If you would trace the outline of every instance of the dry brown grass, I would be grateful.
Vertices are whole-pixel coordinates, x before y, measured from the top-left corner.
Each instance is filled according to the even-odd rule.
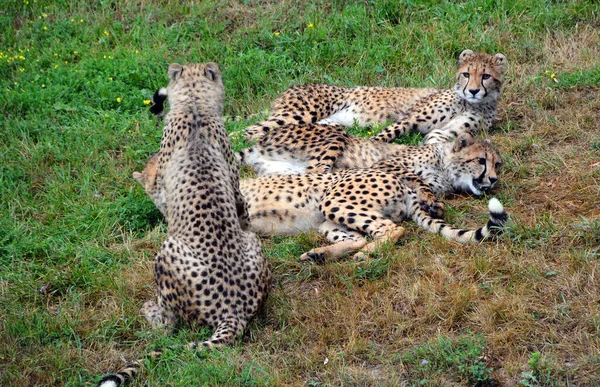
[[[571,36],[547,36],[538,60],[524,64],[513,62],[500,116],[500,127],[511,127],[510,132],[492,131],[490,136],[507,158],[503,181],[497,192],[505,202],[515,224],[500,241],[478,245],[457,245],[411,227],[408,239],[399,246],[383,252],[392,262],[385,274],[373,281],[345,280],[364,264],[348,262],[334,263],[312,269],[311,277],[275,288],[267,312],[268,319],[261,334],[249,343],[247,351],[253,353],[258,346],[275,358],[273,367],[284,371],[286,383],[302,384],[314,378],[341,384],[378,385],[396,385],[406,378],[407,369],[388,355],[416,347],[437,337],[455,337],[465,331],[480,332],[486,339],[485,361],[494,368],[493,377],[499,385],[516,385],[529,367],[528,360],[532,352],[541,351],[550,380],[567,380],[576,385],[595,385],[600,379],[600,285],[596,272],[600,269],[596,255],[584,255],[599,245],[598,230],[582,229],[585,218],[597,221],[600,211],[600,159],[598,150],[590,146],[599,140],[600,92],[599,87],[582,87],[564,90],[556,88],[553,81],[545,72],[573,71],[597,66],[600,55],[600,36],[593,27],[575,29]],[[482,222],[486,204],[464,197],[451,197],[447,203],[467,216],[456,216],[456,223],[475,225]],[[442,378],[431,385],[456,385],[457,381]],[[286,312],[278,311],[279,300],[285,300]]]

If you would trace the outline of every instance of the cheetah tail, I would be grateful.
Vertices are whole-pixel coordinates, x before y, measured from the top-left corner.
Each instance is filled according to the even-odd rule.
[[[150,108],[150,112],[155,115],[160,115],[163,113],[164,109],[164,103],[166,100],[168,95],[167,93],[167,89],[165,88],[161,88],[155,92],[151,100],[152,104]]]
[[[473,242],[480,242],[492,237],[499,233],[499,228],[506,223],[508,216],[499,200],[493,197],[488,203],[489,215],[489,219],[486,225],[475,230],[455,228],[447,224],[442,220],[433,218],[425,211],[419,208],[414,212],[413,219],[420,226],[428,231],[441,234],[446,238],[452,240],[462,243]]]
[[[217,349],[232,343],[238,335],[242,333],[245,327],[245,323],[238,317],[234,316],[230,316],[219,323],[216,330],[208,340],[197,342],[191,342],[183,347],[188,350],[213,349]],[[98,387],[117,387],[125,384],[136,378],[145,358],[143,357],[129,364],[117,373],[108,375],[103,377],[98,384]],[[163,350],[153,350],[147,357],[156,359],[162,356]],[[169,351],[177,346],[168,346]]]
[[[128,364],[125,368],[121,369],[118,373],[114,374],[108,375],[102,378],[98,384],[98,387],[117,387],[125,384],[129,382],[135,378],[138,374],[142,363],[144,359],[140,358],[133,362]]]

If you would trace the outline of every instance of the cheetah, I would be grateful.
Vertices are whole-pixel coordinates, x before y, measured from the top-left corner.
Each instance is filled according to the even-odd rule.
[[[466,192],[478,196],[490,191],[498,180],[497,171],[503,163],[499,151],[487,140],[476,140],[468,133],[459,134],[455,141],[416,146],[409,146],[372,140],[351,135],[340,125],[326,127],[319,124],[307,124],[305,125],[285,125],[260,137],[256,145],[237,152],[236,156],[240,163],[251,167],[259,176],[273,174],[324,173],[356,168],[373,168],[391,171],[396,167],[400,167],[421,177],[437,196],[446,193]]]
[[[398,223],[409,218],[427,231],[440,234],[446,238],[462,243],[471,242],[480,242],[486,239],[505,223],[507,216],[501,203],[493,197],[489,203],[489,221],[485,226],[475,230],[454,228],[437,218],[443,214],[443,205],[418,175],[397,167],[393,172],[370,168],[320,174],[284,175],[269,175],[241,181],[241,190],[247,201],[250,218],[250,229],[260,235],[291,235],[315,229],[324,236],[332,245],[311,250],[300,257],[301,261],[322,261],[337,258],[349,252],[361,249],[354,258],[362,258],[365,252],[371,251],[384,241],[396,242],[405,231]],[[368,244],[365,234],[374,240]]]
[[[355,258],[360,258],[384,241],[396,241],[406,232],[404,228],[396,224],[405,219],[411,219],[427,231],[440,234],[448,239],[460,242],[479,242],[485,240],[506,222],[507,216],[501,203],[495,197],[489,201],[490,219],[485,226],[475,230],[460,229],[449,226],[444,221],[437,218],[443,215],[444,204],[439,202],[429,187],[419,176],[394,164],[389,171],[374,168],[360,169],[349,169],[331,173],[313,173],[289,175],[268,175],[253,179],[240,180],[240,189],[247,203],[250,222],[249,229],[262,236],[281,235],[293,235],[315,229],[324,236],[332,245],[317,248],[303,254],[300,260],[321,262],[338,258],[347,253],[358,250],[363,250],[355,254]],[[157,157],[151,155],[143,172],[136,174],[136,178],[147,190],[151,189]],[[365,235],[369,236],[374,240],[368,244]]]
[[[483,53],[475,53],[471,50],[464,50],[459,56],[456,76],[457,80],[453,88],[442,90],[427,88],[397,88],[363,87],[348,88],[322,84],[311,84],[294,86],[284,92],[272,103],[270,116],[258,124],[249,126],[245,131],[247,140],[255,140],[275,128],[290,124],[303,125],[311,123],[326,124],[340,124],[347,127],[356,124],[363,126],[373,123],[386,124],[389,120],[393,122],[372,138],[388,143],[407,133],[419,132],[425,136],[423,141],[425,144],[445,142],[463,132],[474,133],[483,127],[491,126],[496,117],[498,101],[500,97],[504,70],[507,64],[506,56],[499,53],[493,56]]]
[[[160,149],[155,156],[151,196],[162,208],[166,218],[168,235],[155,259],[154,266],[158,302],[147,301],[141,311],[152,327],[168,330],[179,320],[191,324],[197,323],[214,329],[213,335],[206,341],[188,343],[187,349],[216,348],[233,342],[245,329],[250,318],[255,315],[266,298],[270,281],[270,272],[256,234],[243,229],[248,226],[248,213],[240,189],[237,163],[221,118],[225,92],[219,66],[214,63],[181,65],[174,63],[168,66],[169,83],[168,90],[170,109],[166,117]],[[139,359],[116,374],[105,376],[98,385],[105,387],[117,386],[135,377],[141,364]]]

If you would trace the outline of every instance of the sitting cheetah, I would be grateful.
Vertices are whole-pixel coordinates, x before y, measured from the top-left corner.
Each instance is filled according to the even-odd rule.
[[[173,327],[177,319],[190,323],[204,324],[216,331],[207,341],[187,344],[188,349],[217,347],[233,342],[244,330],[249,320],[257,311],[267,296],[270,272],[258,239],[254,233],[243,230],[248,218],[244,200],[240,193],[238,172],[231,145],[220,116],[223,108],[224,88],[219,68],[215,63],[185,65],[171,64],[168,69],[169,79],[168,91],[171,108],[167,115],[160,150],[155,157],[155,168],[152,180],[154,185],[149,194],[163,209],[168,225],[168,235],[155,259],[155,277],[159,302],[147,301],[141,311],[153,327],[168,329]],[[141,363],[139,359],[117,374],[104,377],[99,386],[117,386],[136,376]]]
[[[373,137],[388,143],[408,132],[419,132],[425,135],[424,144],[443,142],[463,132],[477,132],[483,125],[490,126],[496,118],[497,103],[500,96],[504,70],[508,60],[503,54],[489,55],[466,50],[459,55],[457,77],[457,81],[452,89],[440,90],[426,88],[420,89],[361,87],[349,88],[320,84],[299,85],[286,90],[272,103],[270,116],[258,124],[250,126],[246,129],[247,140],[255,140],[274,128],[289,124],[302,125],[313,123],[352,126],[355,122],[361,126],[371,123],[379,123],[394,122]]]
[[[411,219],[428,231],[438,233],[449,239],[460,242],[481,241],[489,236],[494,226],[503,226],[507,216],[498,199],[492,199],[489,204],[490,218],[487,225],[476,230],[469,230],[453,228],[440,219],[433,219],[443,214],[443,204],[437,201],[432,191],[419,176],[394,164],[388,169],[356,169],[330,173],[313,173],[297,175],[272,175],[240,181],[240,189],[247,202],[250,219],[250,230],[262,235],[292,235],[314,229],[325,235],[332,245],[311,250],[301,256],[301,260],[315,260],[321,262],[325,259],[337,258],[348,252],[363,249],[355,257],[361,257],[365,251],[370,251],[383,241],[388,240],[397,241],[404,232],[404,228],[395,224],[406,218]],[[133,176],[150,192],[154,184],[157,156],[151,156],[143,172]],[[368,244],[364,234],[371,236],[374,241]],[[157,204],[163,213],[169,210]]]
[[[497,181],[497,170],[502,162],[498,150],[487,140],[474,141],[471,135],[467,133],[460,134],[455,141],[418,146],[409,146],[383,142],[352,136],[339,125],[327,127],[318,124],[286,125],[261,137],[256,145],[236,153],[239,162],[252,167],[258,175],[279,174],[293,174],[309,172],[322,173],[333,172],[345,169],[370,167],[390,171],[397,165],[421,177],[437,196],[444,193],[465,191],[477,196],[490,190]]]

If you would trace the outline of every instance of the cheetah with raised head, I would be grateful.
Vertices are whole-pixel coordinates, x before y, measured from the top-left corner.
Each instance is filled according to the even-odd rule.
[[[263,121],[246,129],[247,140],[254,140],[274,129],[288,124],[303,125],[312,123],[325,124],[340,124],[344,126],[352,126],[355,122],[361,126],[371,123],[379,123],[394,122],[373,137],[378,140],[389,142],[409,132],[419,132],[425,135],[424,144],[443,142],[464,132],[475,132],[485,126],[491,126],[496,117],[498,100],[500,96],[504,70],[507,63],[506,57],[499,53],[493,56],[465,49],[459,56],[457,75],[457,81],[453,88],[444,90],[428,89],[355,87],[351,88],[320,84],[299,85],[286,90],[272,103],[270,116]]]
[[[230,143],[221,118],[224,98],[224,88],[219,67],[214,63],[185,65],[171,64],[168,69],[170,81],[168,87],[170,109],[167,115],[159,152],[153,157],[152,186],[148,192],[166,217],[168,235],[155,259],[155,281],[157,286],[158,302],[147,301],[141,310],[153,328],[171,329],[177,320],[205,325],[215,330],[207,341],[188,343],[188,349],[217,347],[231,343],[240,335],[266,298],[270,279],[270,272],[258,239],[254,233],[242,229],[247,226],[248,216],[244,200],[240,192],[238,169]],[[137,375],[141,363],[139,359],[116,374],[104,377],[99,385],[105,387],[118,386]],[[147,174],[134,176],[142,180]]]
[[[349,252],[363,249],[355,256],[359,258],[385,240],[397,241],[404,234],[404,228],[395,224],[405,219],[411,219],[428,231],[441,234],[447,238],[459,242],[482,241],[489,237],[495,228],[504,225],[507,216],[498,200],[492,199],[489,204],[490,218],[486,226],[475,230],[453,228],[438,218],[443,214],[444,205],[439,202],[427,184],[417,175],[394,164],[389,170],[375,168],[347,170],[334,173],[312,173],[297,175],[271,175],[240,181],[240,188],[247,202],[250,221],[250,230],[262,235],[293,235],[313,229],[323,234],[332,245],[312,250],[302,255],[300,259],[319,261],[337,258]],[[148,191],[152,189],[157,156],[151,156],[143,172],[135,175]],[[368,243],[365,235],[372,237],[373,241]]]
[[[286,125],[262,136],[254,146],[238,151],[236,155],[241,164],[250,166],[259,175],[337,172],[344,169],[365,168],[373,168],[391,171],[400,167],[421,177],[436,195],[447,193],[464,191],[477,196],[492,189],[498,180],[497,170],[503,162],[499,152],[488,140],[474,140],[469,133],[461,133],[455,141],[418,146],[409,146],[372,140],[350,135],[340,125],[325,127],[319,124]]]

